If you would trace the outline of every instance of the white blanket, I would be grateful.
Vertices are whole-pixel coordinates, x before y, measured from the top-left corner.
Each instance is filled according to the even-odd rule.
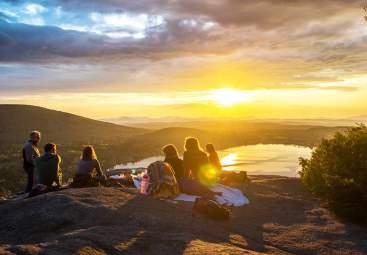
[[[224,185],[219,184],[212,186],[210,189],[213,191],[218,192],[222,192],[222,196],[215,196],[216,201],[220,204],[223,205],[239,207],[245,205],[249,204],[249,200],[243,194],[239,189],[232,188]],[[198,196],[189,195],[185,194],[180,194],[174,199],[177,201],[181,201],[194,202],[197,197],[198,199]]]
[[[233,188],[221,184],[217,184],[213,186],[210,189],[215,192],[220,192],[223,194],[220,196],[215,196],[215,200],[220,204],[222,205],[238,207],[243,206],[249,204],[249,200],[247,198],[241,191],[241,190]],[[199,196],[190,195],[182,193],[181,193],[173,200],[178,201],[194,202]],[[137,189],[140,189],[140,182],[139,180],[134,178],[134,184]]]

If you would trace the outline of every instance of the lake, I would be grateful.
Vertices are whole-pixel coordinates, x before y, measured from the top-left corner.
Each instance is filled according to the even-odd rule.
[[[290,177],[297,177],[300,169],[298,162],[298,157],[310,158],[312,150],[310,148],[301,146],[277,144],[258,144],[256,145],[249,145],[229,148],[224,150],[218,151],[224,170],[233,171],[247,171],[248,174],[253,175],[278,175]],[[118,165],[113,168],[133,168],[146,167],[151,163],[158,160],[163,160],[162,156],[153,157],[147,158],[137,162]]]

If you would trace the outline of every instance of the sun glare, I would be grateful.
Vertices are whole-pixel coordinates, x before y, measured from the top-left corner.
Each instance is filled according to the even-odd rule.
[[[224,166],[232,165],[236,163],[237,157],[238,157],[236,153],[231,153],[227,155],[223,157],[222,156],[221,163]]]
[[[248,93],[240,90],[228,89],[230,88],[223,88],[225,89],[220,89],[211,91],[210,98],[213,101],[222,106],[226,107],[230,107],[240,103],[246,102],[250,99]]]

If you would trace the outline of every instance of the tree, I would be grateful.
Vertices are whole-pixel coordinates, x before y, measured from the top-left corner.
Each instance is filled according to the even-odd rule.
[[[303,182],[308,189],[316,195],[327,201],[331,208],[338,214],[355,221],[366,221],[367,217],[365,211],[367,208],[367,127],[362,124],[349,129],[344,133],[337,132],[332,139],[323,139],[321,143],[313,150],[311,158],[309,159],[300,158],[300,164],[302,168],[300,174]]]
[[[362,6],[363,11],[364,9],[365,15],[364,17],[366,21],[367,21],[367,0]]]

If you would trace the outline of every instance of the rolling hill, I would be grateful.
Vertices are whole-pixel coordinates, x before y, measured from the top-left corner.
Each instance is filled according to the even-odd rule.
[[[312,147],[325,137],[329,137],[338,131],[344,131],[346,127],[325,127],[305,125],[287,125],[268,123],[224,122],[206,121],[190,123],[190,126],[172,127],[160,129],[155,129],[149,124],[144,125],[149,129],[123,126],[106,122],[91,119],[67,113],[29,105],[0,105],[0,171],[2,175],[0,179],[0,195],[8,195],[22,189],[25,182],[25,175],[22,166],[21,151],[22,145],[27,139],[30,131],[36,129],[41,131],[43,136],[40,146],[41,152],[44,142],[55,142],[58,146],[58,152],[62,158],[62,167],[65,181],[73,176],[84,144],[91,144],[96,148],[97,154],[104,170],[108,169],[117,164],[126,163],[161,154],[161,147],[166,144],[171,143],[176,145],[181,153],[185,137],[194,136],[199,138],[202,146],[209,142],[214,143],[217,149],[222,149],[230,147],[253,144],[290,144],[308,146]]]
[[[25,105],[0,105],[0,143],[5,144],[17,144],[22,143],[27,139],[28,133],[32,130],[41,130],[43,137],[43,141],[53,141],[60,144],[79,143],[88,143],[97,144],[121,141],[133,136],[142,134],[146,132],[144,129],[128,127],[110,123],[95,120],[68,113],[57,111],[35,106]]]
[[[185,137],[192,135],[202,138],[201,134],[203,131],[185,128],[179,128],[158,130],[151,130],[140,128],[128,127],[101,121],[91,119],[67,113],[29,105],[0,105],[0,171],[2,175],[0,178],[0,195],[8,195],[23,189],[25,181],[25,175],[22,166],[21,149],[24,142],[28,139],[28,135],[31,130],[40,130],[42,133],[42,140],[40,146],[41,153],[44,144],[48,142],[55,142],[58,146],[58,152],[62,158],[62,168],[65,180],[74,176],[75,168],[84,145],[91,144],[95,147],[98,157],[104,170],[112,167],[117,164],[141,159],[150,156],[159,154],[161,147],[165,143],[178,143],[182,144]]]

